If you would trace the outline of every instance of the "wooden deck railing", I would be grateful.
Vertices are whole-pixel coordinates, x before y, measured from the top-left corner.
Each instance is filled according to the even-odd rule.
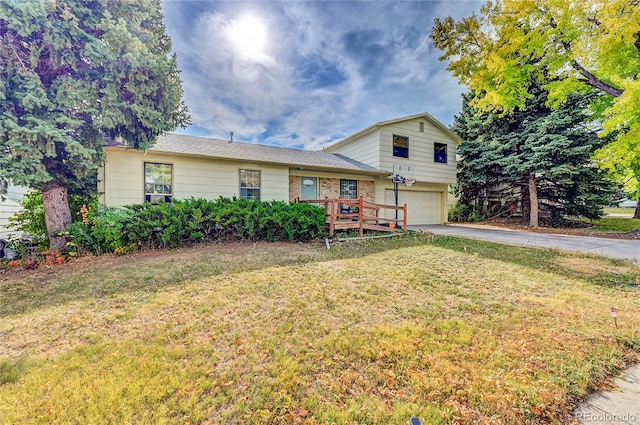
[[[358,229],[361,237],[365,229],[381,231],[394,231],[400,222],[404,230],[407,226],[407,205],[400,206],[377,204],[366,201],[361,197],[358,199],[342,199],[338,198],[330,199],[302,200],[295,200],[298,202],[316,204],[324,206],[327,212],[327,221],[329,225],[329,233],[332,237],[336,230],[349,229]],[[402,211],[403,213],[400,219],[380,217],[380,210],[385,210]]]

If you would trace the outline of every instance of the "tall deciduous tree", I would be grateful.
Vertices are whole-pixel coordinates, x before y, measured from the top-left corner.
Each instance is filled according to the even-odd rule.
[[[530,91],[533,97],[527,100],[524,109],[517,109],[508,116],[502,117],[494,113],[483,113],[470,105],[470,101],[474,96],[470,93],[464,97],[462,113],[455,118],[453,130],[464,139],[458,150],[460,157],[458,172],[460,202],[477,210],[486,208],[488,198],[498,197],[507,203],[521,201],[530,226],[538,227],[539,203],[544,201],[551,212],[551,219],[562,219],[564,215],[597,218],[602,214],[602,207],[610,202],[614,185],[595,167],[591,157],[594,151],[605,143],[588,124],[587,106],[590,100],[588,95],[571,95],[570,100],[556,110],[551,110],[546,104],[548,93],[534,87]]]
[[[144,149],[153,144],[160,134],[188,124],[189,116],[182,99],[183,92],[175,55],[171,55],[171,42],[163,25],[160,0],[117,1],[105,0],[79,0],[35,1],[0,0],[0,177],[10,177],[15,184],[27,186],[42,191],[45,207],[45,215],[52,248],[62,248],[66,241],[59,235],[71,221],[68,200],[69,191],[78,192],[95,185],[96,171],[103,159],[102,149],[105,139],[122,137],[132,147]]]
[[[597,98],[591,106],[594,111],[600,114],[604,134],[616,134],[615,140],[596,155],[602,166],[626,182],[628,188],[638,199],[640,191],[640,0],[498,0],[487,2],[480,12],[457,22],[449,16],[443,20],[437,19],[430,35],[437,47],[445,52],[440,59],[450,61],[449,68],[456,77],[478,95],[473,101],[473,105],[481,109],[507,113],[524,106],[527,99],[531,98],[529,88],[534,81],[542,85],[549,93],[549,104],[555,106],[565,101],[570,93],[583,93],[595,88],[605,95]]]

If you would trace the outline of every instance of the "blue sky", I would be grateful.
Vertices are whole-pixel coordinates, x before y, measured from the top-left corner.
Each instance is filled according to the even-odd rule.
[[[234,140],[315,150],[341,139],[376,122],[427,111],[448,126],[461,108],[461,93],[466,90],[446,70],[446,63],[438,61],[441,52],[434,47],[428,36],[435,18],[467,16],[481,7],[478,1],[290,1],[222,1],[164,0],[163,5],[166,26],[178,58],[186,101],[192,117],[192,125],[180,133],[228,139],[230,130],[234,132]]]

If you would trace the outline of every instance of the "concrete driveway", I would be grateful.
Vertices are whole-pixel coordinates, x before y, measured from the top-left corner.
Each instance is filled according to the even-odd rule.
[[[446,225],[434,225],[408,226],[409,230],[423,230],[438,235],[458,236],[462,237],[485,240],[506,244],[556,249],[575,252],[595,254],[621,259],[631,260],[640,264],[640,240],[626,240],[539,233],[504,229],[476,227],[472,225],[450,224]]]

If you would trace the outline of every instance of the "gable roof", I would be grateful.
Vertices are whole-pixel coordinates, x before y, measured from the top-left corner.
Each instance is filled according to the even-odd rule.
[[[380,121],[341,140],[327,147],[326,150],[336,146],[344,144],[364,134],[381,127],[392,124],[417,119],[423,119],[429,122],[448,136],[452,138],[457,143],[461,143],[462,141],[461,137],[459,136],[427,112],[424,112],[416,114],[384,121]]]
[[[156,143],[148,149],[149,152],[168,153],[231,160],[237,160],[285,165],[302,168],[306,167],[318,169],[385,175],[389,175],[390,173],[337,154],[248,143],[193,136],[174,134],[169,134],[159,137]],[[123,144],[112,144],[108,146],[124,148]]]

